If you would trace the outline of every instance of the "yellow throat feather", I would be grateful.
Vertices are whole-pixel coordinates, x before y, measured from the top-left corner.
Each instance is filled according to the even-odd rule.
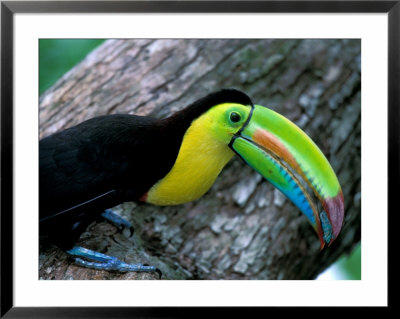
[[[233,156],[234,152],[222,141],[215,137],[215,127],[219,118],[214,113],[209,111],[197,119],[193,121],[185,134],[175,163],[170,172],[162,179],[153,186],[148,192],[146,202],[158,205],[179,205],[199,198],[207,192],[223,168]]]

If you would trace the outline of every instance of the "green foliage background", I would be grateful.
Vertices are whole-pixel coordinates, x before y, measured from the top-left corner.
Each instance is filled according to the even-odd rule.
[[[39,94],[41,94],[58,80],[61,76],[86,57],[87,54],[104,41],[104,39],[39,39]]]
[[[92,50],[105,41],[104,39],[39,39],[39,94],[41,94],[50,87],[64,74],[87,56]],[[330,268],[333,277],[338,279],[361,280],[361,244],[358,244],[350,256],[344,255]]]
[[[353,251],[351,255],[349,256],[344,255],[339,259],[333,267],[337,267],[340,272],[342,272],[344,279],[357,280],[361,280],[361,244],[359,243]]]

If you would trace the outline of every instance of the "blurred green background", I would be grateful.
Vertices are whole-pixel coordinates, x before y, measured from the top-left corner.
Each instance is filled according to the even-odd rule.
[[[39,94],[41,94],[58,80],[61,76],[86,57],[87,54],[100,44],[104,42],[104,39],[39,39]]]
[[[105,41],[104,39],[39,39],[39,94],[41,94],[55,83],[61,76],[86,57],[88,53]],[[317,278],[321,280],[328,279],[361,280],[361,244],[358,244],[350,256],[345,255]]]

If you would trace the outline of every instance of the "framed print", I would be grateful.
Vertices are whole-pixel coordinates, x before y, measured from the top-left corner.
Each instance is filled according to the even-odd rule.
[[[1,314],[10,317],[72,317],[187,316],[192,310],[221,312],[226,307],[287,307],[294,309],[306,306],[389,306],[388,286],[388,214],[393,203],[393,186],[398,181],[399,25],[400,4],[396,1],[139,1],[22,2],[6,1],[1,3],[2,42],[1,275]],[[54,83],[42,88],[43,47],[56,40],[66,51],[81,40],[96,40],[100,45]],[[358,244],[362,243],[361,279],[357,280],[312,280],[342,255],[347,254]]]

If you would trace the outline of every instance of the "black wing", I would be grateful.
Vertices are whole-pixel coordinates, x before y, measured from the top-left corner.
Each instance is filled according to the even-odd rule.
[[[158,121],[150,118],[130,115],[110,115],[91,119],[74,127],[42,139],[39,144],[39,201],[40,219],[42,223],[66,223],[71,227],[82,219],[92,220],[104,210],[125,201],[135,201],[142,195],[159,179],[166,174],[175,161],[176,153],[170,152],[165,153],[165,136],[159,128]],[[158,164],[164,158],[163,165]]]

